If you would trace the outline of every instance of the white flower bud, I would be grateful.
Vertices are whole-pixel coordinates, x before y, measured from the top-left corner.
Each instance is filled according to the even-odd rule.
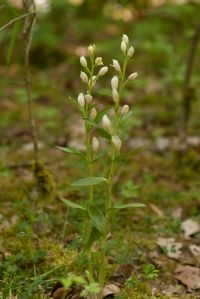
[[[128,113],[129,109],[129,106],[127,105],[123,105],[121,109],[120,114],[122,116]]]
[[[92,86],[93,88],[97,80],[97,76],[92,76]]]
[[[95,61],[95,65],[99,66],[104,64],[103,63],[102,57],[96,57]]]
[[[92,76],[92,82],[95,83],[97,78],[97,76]]]
[[[94,54],[96,47],[94,44],[92,46],[91,44],[88,48],[89,55],[94,55]]]
[[[119,95],[117,90],[115,89],[113,89],[112,92],[112,96],[115,103],[117,103],[119,100]]]
[[[81,71],[80,73],[80,77],[84,83],[88,83],[88,77],[86,73]]]
[[[130,47],[127,53],[128,58],[129,57],[132,57],[134,53],[134,48],[132,47]]]
[[[98,152],[99,148],[99,140],[95,137],[93,137],[92,140],[92,149],[94,152]]]
[[[83,93],[80,93],[78,97],[78,101],[79,105],[83,108],[85,105],[85,101]]]
[[[125,34],[123,34],[122,38],[122,42],[125,42],[126,46],[129,42],[129,39],[127,35]]]
[[[111,128],[112,127],[111,122],[108,116],[105,114],[102,119],[102,121],[104,128],[108,130],[108,132]]]
[[[119,63],[118,60],[113,59],[113,65],[112,65],[115,70],[119,72],[121,71],[121,68]]]
[[[132,80],[131,81],[135,80],[138,75],[138,74],[139,73],[136,72],[132,73],[130,76],[129,74],[128,80]]]
[[[102,67],[99,72],[98,75],[98,76],[102,76],[106,74],[105,73],[108,71],[108,67],[104,66],[106,67]]]
[[[88,94],[86,94],[85,97],[86,103],[89,104],[92,102],[92,95]]]
[[[123,53],[126,53],[127,49],[127,45],[123,40],[121,44],[121,49]]]
[[[114,76],[111,80],[111,85],[112,89],[116,89],[117,91],[118,87],[119,80],[117,76]]]
[[[90,119],[93,120],[96,118],[97,114],[97,110],[93,107],[91,110],[90,115]]]
[[[117,151],[120,151],[122,144],[122,142],[120,138],[116,135],[114,135],[113,137],[112,135],[111,141]]]
[[[83,56],[81,56],[80,59],[80,64],[85,68],[87,68],[87,61],[85,57]]]

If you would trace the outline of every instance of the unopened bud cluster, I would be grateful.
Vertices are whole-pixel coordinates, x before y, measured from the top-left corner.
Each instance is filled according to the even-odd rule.
[[[119,96],[118,91],[119,80],[118,76],[114,76],[111,80],[111,83],[112,93],[113,100],[116,104],[119,100]]]
[[[125,34],[123,34],[121,44],[121,48],[122,52],[128,56],[129,58],[133,56],[134,52],[134,48],[132,47],[133,46],[129,47],[129,39],[127,35]]]
[[[84,95],[85,94],[81,93],[78,95],[78,102],[81,108],[84,108],[86,104],[90,104],[92,103],[92,99],[93,99],[92,95],[88,94]]]
[[[113,113],[109,113],[109,117],[106,113],[102,118],[102,125],[104,129],[111,135],[111,143],[116,151],[116,153],[120,151],[122,145],[122,141],[118,135],[119,127],[121,118],[129,112],[129,105],[124,105],[120,108],[120,99],[122,90],[128,81],[132,81],[135,80],[138,74],[134,72],[125,78],[126,74],[125,74],[128,61],[129,61],[134,54],[134,48],[129,45],[129,39],[127,35],[123,34],[121,42],[121,49],[124,57],[122,62],[120,62],[116,59],[113,59],[111,64],[112,68],[116,71],[116,75],[111,78],[111,90],[113,102],[114,102]],[[92,94],[92,89],[99,78],[105,75],[108,71],[108,67],[104,65],[102,57],[95,57],[96,47],[95,45],[90,45],[88,48],[88,54],[90,58],[87,62],[87,57],[81,56],[80,59],[80,63],[83,69],[80,73],[80,77],[83,82],[87,85],[87,92],[85,95],[82,91],[78,96],[77,100],[84,117],[90,118],[94,122],[98,113],[94,106]],[[93,137],[91,140],[91,146],[92,150],[96,153],[99,149],[99,141],[97,137]],[[97,67],[100,67],[96,74],[94,72]]]
[[[124,56],[123,62],[121,63],[116,59],[112,59],[112,65],[113,69],[117,72],[117,75],[114,75],[111,81],[112,97],[115,104],[112,115],[110,114],[115,121],[111,122],[107,115],[104,115],[102,120],[103,126],[106,130],[112,134],[111,138],[111,142],[117,152],[119,152],[121,148],[122,142],[118,135],[114,133],[118,132],[118,128],[120,119],[129,112],[129,105],[124,105],[120,108],[120,103],[121,91],[128,81],[132,81],[135,80],[138,74],[135,72],[131,74],[125,79],[125,73],[128,61],[130,60],[134,53],[134,49],[133,46],[129,46],[129,40],[128,35],[124,34],[121,41],[121,51],[123,52]],[[114,128],[112,127],[112,123],[116,127]]]
[[[83,82],[84,83],[91,87],[94,87],[95,84],[98,79],[106,74],[108,70],[108,67],[106,66],[101,67],[97,74],[96,75],[92,74],[91,73],[89,68],[88,65],[87,59],[83,56],[81,56],[80,59],[80,64],[84,69],[85,70],[80,72],[80,77]],[[94,57],[96,48],[95,45],[90,45],[88,48],[88,53],[92,62],[91,69],[93,69],[96,67],[101,66],[103,65],[103,61],[102,57]]]

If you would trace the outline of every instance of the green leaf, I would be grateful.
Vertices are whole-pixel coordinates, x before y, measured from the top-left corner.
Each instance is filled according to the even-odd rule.
[[[89,124],[93,127],[95,127],[97,132],[98,132],[98,133],[102,138],[111,139],[111,134],[104,129],[98,126],[96,122],[88,118],[84,118],[86,117],[82,118]]]
[[[69,277],[61,279],[61,281],[63,284],[65,288],[69,288],[73,283],[76,283],[80,285],[86,285],[87,283],[87,282],[84,277],[71,274]]]
[[[87,282],[84,277],[80,276],[74,276],[73,280],[75,280],[73,281],[80,285],[86,285],[87,283]]]
[[[143,148],[141,147],[137,147],[139,148],[136,148],[126,153],[119,155],[115,158],[115,161],[123,161],[129,158],[129,156],[134,156],[138,154]]]
[[[127,121],[129,117],[133,115],[133,111],[129,111],[129,112],[121,117],[120,124],[122,124]]]
[[[89,118],[83,117],[82,119],[93,127],[98,127],[98,126],[95,121],[94,121]]]
[[[98,207],[93,204],[89,204],[88,207],[88,211],[90,218],[91,221],[94,227],[101,233],[104,231],[105,225],[105,218],[102,212]]]
[[[81,157],[82,158],[86,159],[85,155],[80,151],[76,149],[67,147],[63,147],[57,146],[55,147],[65,152],[73,154]]]
[[[72,284],[73,282],[73,278],[69,276],[69,277],[61,279],[61,281],[63,285],[65,288],[69,288]]]
[[[98,127],[97,126],[97,130],[96,130],[99,135],[103,138],[105,138],[110,140],[111,138],[111,134],[106,131],[105,129]]]
[[[85,245],[85,250],[86,250],[90,249],[94,242],[100,239],[101,237],[101,233],[93,226],[88,239]]]
[[[69,97],[68,100],[73,104],[78,107],[79,107],[78,101],[74,99],[71,97]]]
[[[68,206],[72,208],[79,209],[85,211],[87,211],[86,208],[80,205],[68,200],[61,197],[60,196],[61,201]]]
[[[110,107],[106,107],[104,108],[100,111],[98,113],[95,119],[96,123],[100,123],[102,119],[102,118],[106,113],[107,115],[107,113],[110,109]]]
[[[126,204],[117,204],[112,206],[111,209],[118,209],[133,208],[139,208],[146,207],[146,205],[141,203],[130,203]]]
[[[99,159],[106,154],[107,154],[108,150],[106,150],[104,151],[95,157],[92,161],[92,163],[93,163]]]
[[[86,186],[90,186],[99,184],[105,182],[107,182],[107,179],[103,177],[86,177],[88,178],[83,178],[76,181],[71,184],[73,186],[77,187]]]

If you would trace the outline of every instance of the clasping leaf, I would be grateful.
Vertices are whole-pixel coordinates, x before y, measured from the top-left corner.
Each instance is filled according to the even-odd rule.
[[[76,187],[89,186],[95,185],[105,182],[107,182],[107,179],[103,177],[85,177],[87,178],[83,178],[76,181],[71,184],[71,185]]]
[[[73,154],[81,157],[82,158],[86,159],[85,155],[80,151],[76,149],[67,147],[63,147],[57,146],[55,147],[65,152]]]
[[[111,209],[118,209],[133,208],[139,208],[146,207],[146,205],[141,203],[129,203],[125,204],[117,204],[112,206]]]
[[[68,206],[72,208],[78,209],[82,210],[86,212],[87,211],[86,208],[80,205],[68,200],[64,198],[60,197],[61,201]]]

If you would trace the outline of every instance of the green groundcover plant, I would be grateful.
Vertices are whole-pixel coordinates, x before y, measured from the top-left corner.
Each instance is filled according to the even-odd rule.
[[[86,87],[85,90],[78,95],[77,99],[70,98],[80,111],[81,117],[84,121],[85,135],[85,151],[67,147],[57,147],[65,152],[76,155],[86,163],[88,176],[75,181],[71,185],[75,187],[81,187],[88,188],[88,197],[79,204],[69,200],[62,198],[63,203],[70,207],[79,211],[84,215],[83,220],[83,230],[82,235],[84,252],[87,258],[87,265],[85,278],[81,279],[77,277],[80,284],[84,286],[83,296],[89,296],[95,298],[101,298],[106,277],[107,259],[106,248],[107,238],[110,231],[110,226],[111,212],[127,208],[145,207],[140,203],[114,203],[112,199],[113,177],[117,169],[117,164],[121,161],[127,160],[128,156],[135,154],[133,150],[122,154],[122,128],[124,120],[131,115],[128,105],[121,105],[122,94],[124,89],[128,82],[136,80],[137,72],[127,75],[127,66],[132,60],[134,52],[134,47],[129,45],[129,38],[125,33],[122,38],[121,44],[122,62],[114,59],[111,66],[116,73],[111,80],[111,87],[112,105],[99,110],[93,97],[95,85],[108,71],[108,67],[104,65],[102,57],[96,56],[96,46],[91,44],[88,48],[88,57],[80,56],[80,63],[83,69],[80,73],[80,77]],[[104,194],[105,201],[103,207],[99,207],[98,203],[95,199],[95,187],[100,184],[104,184],[105,196]],[[107,170],[102,172],[107,174],[104,176],[97,174],[97,170],[96,163],[105,156],[109,162],[106,164]],[[73,278],[63,280],[64,286],[69,286]],[[94,252],[95,250],[95,262],[94,261]],[[100,141],[104,139],[104,142]]]

